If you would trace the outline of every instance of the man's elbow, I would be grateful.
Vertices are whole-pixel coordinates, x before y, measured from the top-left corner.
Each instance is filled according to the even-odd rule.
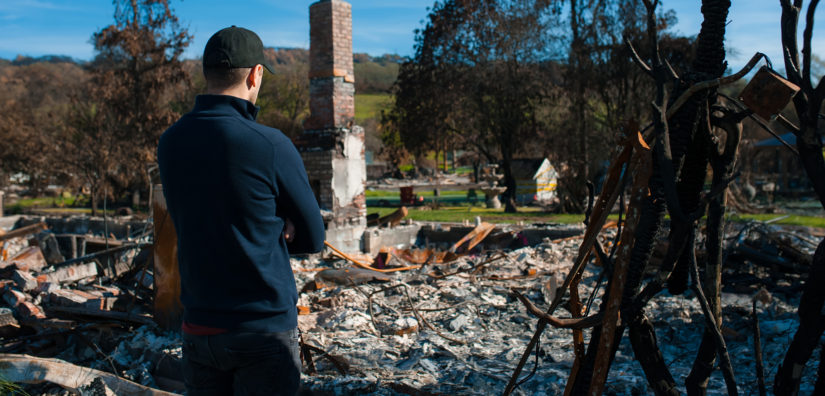
[[[297,249],[296,254],[309,254],[318,253],[324,250],[325,244],[325,227],[323,221],[319,217],[318,221],[307,224],[307,227],[304,232],[298,232],[296,236],[298,237],[303,236],[299,243],[295,243]]]
[[[325,246],[324,241],[325,243],[325,234],[322,232],[317,236],[313,238],[312,239],[309,249],[311,254],[312,253],[317,253],[321,252],[324,248]]]
[[[310,248],[312,253],[316,253],[320,252],[324,249],[325,245],[326,231],[325,226],[323,221],[319,216],[314,227],[313,228],[313,232],[311,232],[311,239]]]

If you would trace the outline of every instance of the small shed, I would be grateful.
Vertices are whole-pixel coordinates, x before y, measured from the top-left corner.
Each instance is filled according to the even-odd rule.
[[[526,203],[548,201],[555,197],[557,187],[558,175],[556,170],[547,158],[541,158],[537,159],[514,159],[511,164],[511,169],[517,184],[517,201],[521,203]]]

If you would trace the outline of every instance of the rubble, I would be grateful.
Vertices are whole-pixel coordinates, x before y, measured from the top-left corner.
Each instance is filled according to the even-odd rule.
[[[147,246],[147,234],[132,239],[127,231],[120,240],[103,238],[102,250],[94,227],[80,227],[89,233],[66,235],[67,228],[90,222],[79,219],[18,217],[12,230],[2,232],[2,256],[0,262],[0,290],[5,307],[0,309],[0,361],[4,361],[3,378],[20,383],[43,383],[38,390],[45,394],[57,384],[76,390],[90,386],[91,379],[100,378],[112,394],[168,394],[163,392],[122,383],[120,378],[123,374],[108,362],[103,351],[120,338],[129,337],[136,326],[155,326],[150,310],[151,292],[144,283],[134,282],[134,278],[149,262],[137,260],[139,250]],[[39,359],[42,357],[55,357],[67,360]],[[54,231],[61,232],[60,238],[55,237]],[[61,239],[72,244],[60,244]],[[112,229],[122,228],[113,223]]]
[[[570,232],[539,232],[541,228],[566,228],[547,224],[529,229],[517,226],[500,228],[481,223],[460,236],[447,225],[426,224],[421,228],[426,245],[383,249],[375,256],[338,253],[292,258],[293,271],[300,292],[298,304],[304,366],[303,387],[309,391],[336,394],[493,394],[502,392],[536,326],[536,318],[555,298],[578,254],[583,236],[570,236]],[[56,394],[63,388],[85,392],[97,388],[120,395],[125,383],[156,395],[182,391],[180,334],[161,331],[152,318],[152,268],[138,258],[142,240],[124,239],[106,254],[78,256],[65,247],[61,252],[70,264],[46,265],[36,272],[27,264],[3,264],[1,287],[6,308],[0,310],[0,361],[12,361],[0,374],[19,383],[48,382],[26,386],[30,394]],[[796,229],[768,223],[729,223],[726,232],[722,330],[741,393],[756,393],[759,386],[756,363],[764,363],[764,379],[769,385],[798,326],[799,289],[807,274],[805,257],[811,255],[818,229]],[[664,357],[679,385],[678,392],[685,393],[683,379],[690,371],[705,325],[701,307],[689,290],[688,297],[661,293],[646,306]],[[538,357],[531,355],[514,394],[562,394],[575,360],[573,330],[548,326],[538,342]],[[605,394],[643,394],[653,392],[626,338],[622,340],[606,381]],[[597,312],[605,285],[599,260],[586,261],[579,288],[588,316]],[[31,234],[6,240],[10,258],[25,250],[27,257],[43,257],[37,237],[20,244]],[[120,276],[109,278],[99,260],[107,255],[127,268]],[[812,393],[817,365],[809,364],[805,369],[800,394]],[[522,247],[508,247],[526,233],[556,236]],[[722,373],[715,371],[707,389],[710,395],[726,394]],[[596,239],[606,250],[611,248],[617,230],[609,224]],[[52,375],[58,368],[80,373],[70,384]],[[753,311],[760,322],[761,344],[754,339]],[[765,289],[774,297],[754,304],[752,297]],[[535,307],[535,313],[524,309],[520,297]],[[761,362],[753,354],[757,344],[763,353]],[[589,342],[590,331],[583,331],[582,343]],[[26,368],[45,374],[38,377]]]
[[[523,310],[511,291],[518,291],[538,307],[547,307],[555,297],[552,293],[572,266],[581,240],[561,239],[506,252],[494,251],[472,254],[447,264],[426,266],[421,269],[391,274],[393,279],[315,289],[305,289],[298,304],[308,306],[310,313],[299,317],[304,342],[329,354],[346,359],[350,369],[345,376],[330,362],[313,362],[316,374],[304,377],[308,389],[339,394],[496,394],[503,390],[520,354],[533,332],[536,320]],[[705,325],[701,307],[694,297],[673,296],[665,291],[649,302],[645,313],[652,319],[665,358],[679,384],[679,393],[685,393],[683,380],[690,371]],[[722,295],[723,315],[722,331],[726,340],[741,393],[756,393],[758,386],[751,313],[752,289],[726,288]],[[781,296],[755,310],[761,322],[762,344],[766,378],[771,381],[798,325],[794,310],[800,296],[781,292],[785,285],[771,282],[771,278],[755,278],[760,281],[754,287],[768,287]],[[516,390],[516,394],[562,394],[574,360],[572,329],[548,328],[541,336],[538,361],[534,374]],[[607,380],[605,394],[646,394],[652,391],[627,339],[623,339]],[[298,285],[314,283],[321,273],[310,270],[330,265],[345,268],[348,264],[343,261],[309,259],[293,262]],[[589,296],[599,283],[600,268],[591,261],[585,268],[580,285],[582,296]],[[817,366],[813,364],[806,367],[800,394],[812,393]],[[716,370],[711,378],[708,394],[727,394],[722,374]],[[743,272],[742,266],[759,267],[760,263],[746,262],[732,264],[725,273]],[[777,232],[805,235],[782,227],[768,226]],[[598,293],[587,306],[598,307],[602,300]],[[534,360],[532,356],[522,377],[533,371]],[[732,224],[728,236],[736,235],[741,225]],[[614,232],[608,232],[602,243],[608,244]],[[585,332],[584,343],[589,341],[589,333]],[[736,249],[732,242],[727,249]]]

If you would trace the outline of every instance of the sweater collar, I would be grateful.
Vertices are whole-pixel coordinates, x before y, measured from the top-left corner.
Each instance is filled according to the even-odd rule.
[[[253,121],[255,120],[261,107],[255,105],[249,101],[232,96],[224,95],[203,94],[196,97],[195,107],[194,111],[205,110],[219,110],[234,111],[238,113],[243,117]]]

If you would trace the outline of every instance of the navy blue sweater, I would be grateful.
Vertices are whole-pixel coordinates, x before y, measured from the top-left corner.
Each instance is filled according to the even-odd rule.
[[[179,120],[161,136],[157,153],[165,199],[178,236],[178,256],[181,279],[181,300],[184,306],[184,321],[191,324],[242,331],[271,332],[289,330],[297,325],[297,293],[288,254],[318,252],[323,248],[324,226],[316,200],[308,182],[306,172],[299,154],[290,140],[278,130],[254,122],[258,109],[251,102],[231,96],[202,95],[197,97],[194,109]],[[292,221],[296,229],[294,239],[288,246],[282,234],[285,217]]]

